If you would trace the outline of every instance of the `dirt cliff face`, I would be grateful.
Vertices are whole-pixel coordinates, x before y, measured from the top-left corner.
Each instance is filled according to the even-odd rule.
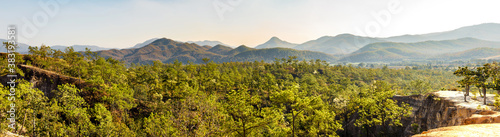
[[[33,87],[41,90],[47,97],[51,98],[54,96],[54,92],[57,92],[57,86],[64,84],[71,84],[75,85],[79,89],[81,89],[80,95],[85,99],[87,103],[91,106],[95,103],[100,101],[101,97],[107,93],[100,91],[100,87],[96,85],[89,83],[77,78],[71,77],[46,70],[37,67],[26,65],[20,64],[16,66],[23,71],[25,75],[23,76],[18,75],[17,80],[23,79],[31,83],[32,83]],[[10,79],[6,75],[0,77],[1,84],[6,84]],[[6,86],[8,85],[3,85]]]
[[[407,103],[414,108],[413,115],[409,118],[403,120],[404,132],[403,136],[410,136],[414,134],[418,134],[428,130],[444,127],[473,124],[496,123],[500,123],[500,113],[495,111],[491,111],[491,107],[483,105],[480,101],[471,100],[469,96],[468,102],[463,102],[463,93],[456,91],[439,91],[421,96],[422,95],[414,96],[395,96],[393,99],[398,101]],[[490,97],[489,101],[493,101]],[[488,94],[491,97],[494,95]]]
[[[45,95],[49,97],[49,98],[53,96],[52,90],[57,90],[57,86],[60,85],[68,83],[73,84],[80,89],[86,86],[87,86],[84,81],[77,78],[75,78],[55,73],[55,72],[50,71],[31,66],[27,65],[23,65],[21,64],[16,66],[23,71],[25,75],[23,76],[18,75],[17,80],[23,79],[31,83],[32,83],[33,87],[39,89],[44,92]],[[6,75],[1,77],[2,84],[5,84],[9,79]]]
[[[411,130],[414,132],[426,131],[427,130],[442,127],[461,125],[463,124],[464,120],[468,118],[479,110],[458,106],[456,106],[454,102],[439,97],[433,94],[429,94],[431,95],[426,96],[422,102],[422,104],[414,114],[414,122],[413,120],[414,125]],[[415,126],[416,123],[419,126]]]
[[[23,79],[33,84],[33,88],[39,89],[44,92],[44,94],[50,98],[53,96],[52,91],[57,90],[57,86],[68,83],[74,85],[80,89],[92,86],[81,79],[64,75],[54,72],[29,65],[21,64],[17,64],[16,67],[20,69],[25,75],[23,76],[17,74],[17,81]],[[6,76],[0,76],[0,82],[6,86],[6,83],[11,79]],[[23,55],[21,54],[17,56],[22,56],[23,60],[33,62],[32,56]],[[0,56],[7,56],[7,53],[0,53]]]

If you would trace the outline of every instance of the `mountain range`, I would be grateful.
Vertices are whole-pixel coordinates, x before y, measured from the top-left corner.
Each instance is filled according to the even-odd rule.
[[[500,41],[500,24],[494,23],[485,23],[483,24],[468,26],[449,31],[443,32],[425,34],[417,35],[407,35],[397,36],[385,38],[378,38],[358,36],[350,34],[342,34],[335,36],[324,36],[319,38],[315,40],[308,41],[304,43],[291,45],[289,42],[283,41],[276,37],[270,38],[272,39],[267,42],[257,46],[256,48],[280,47],[297,49],[300,50],[305,50],[318,51],[334,55],[339,54],[349,54],[365,46],[373,43],[384,42],[414,43],[416,42],[433,41],[450,40],[470,37],[482,40],[491,41]]]
[[[217,45],[221,45],[231,47],[230,45],[223,43],[219,41],[215,41],[206,40],[202,41],[187,41],[187,43],[192,43],[203,46],[209,46],[213,47]]]
[[[324,52],[330,54],[348,54],[357,50],[364,46],[364,45],[379,42],[384,42],[386,41],[380,39],[367,37],[357,36],[350,34],[341,34],[334,37],[330,36],[324,36],[315,40],[308,41],[293,48],[295,49],[304,50],[308,50]]]
[[[84,51],[86,47],[97,52],[104,57],[111,57],[133,63],[150,63],[154,60],[159,60],[163,62],[171,62],[177,60],[184,62],[191,61],[199,64],[201,59],[206,57],[218,62],[237,61],[249,61],[258,60],[273,61],[274,57],[285,58],[290,55],[295,55],[303,59],[321,59],[331,61],[356,62],[396,61],[418,59],[418,60],[435,59],[442,60],[475,59],[480,58],[487,59],[500,58],[495,56],[500,45],[500,24],[494,23],[486,23],[476,25],[468,26],[449,31],[415,35],[406,35],[382,38],[359,36],[348,34],[341,34],[334,36],[324,36],[317,39],[298,44],[288,42],[277,37],[273,37],[264,43],[252,48],[246,46],[232,47],[219,41],[188,41],[186,42],[176,41],[164,38],[153,38],[137,44],[130,48],[122,49],[111,49],[88,45],[73,45],[76,51]],[[28,44],[19,44],[18,52],[23,53],[28,53]],[[64,50],[65,46],[50,46],[55,49]],[[0,52],[6,52],[3,47]]]
[[[67,47],[73,47],[75,51],[85,51],[86,48],[88,48],[92,51],[107,50],[111,49],[109,48],[105,48],[93,45],[74,45],[70,46],[54,45],[55,46],[50,46],[52,49],[64,51]],[[24,43],[18,43],[18,47],[16,50],[16,52],[23,54],[25,54],[29,53],[29,47],[31,46]],[[7,49],[2,47],[1,49],[0,47],[0,52],[8,52],[5,50]],[[0,39],[0,43],[6,42],[8,40],[2,39]]]
[[[341,34],[336,36],[324,36],[319,38],[315,40],[311,40],[301,44],[296,44],[287,42],[280,39],[276,37],[272,37],[271,39],[264,43],[256,46],[257,49],[266,48],[277,48],[275,47],[290,48],[300,50],[304,50],[317,51],[326,53],[334,55],[339,54],[348,54],[362,47],[367,44],[378,42],[384,42],[384,40],[380,39],[367,37],[357,36],[350,34]]]
[[[434,41],[430,41],[411,43],[385,42],[375,43],[369,44],[358,50],[346,56],[338,61],[356,62],[391,61],[398,61],[412,59],[425,59],[431,57],[435,58],[441,56],[449,56],[464,51],[479,48],[500,48],[500,42],[487,41],[473,38],[463,38],[459,39],[451,40]],[[465,59],[468,54],[462,54],[464,59]],[[459,57],[455,57],[454,59],[461,58]]]
[[[255,49],[243,45],[234,49],[230,47],[222,45],[217,45],[213,47],[207,46],[202,46],[192,43],[184,42],[180,42],[165,38],[161,38],[141,48],[129,49],[123,49],[119,50],[115,49],[98,51],[96,53],[100,56],[106,58],[112,58],[125,61],[125,62],[130,63],[150,64],[154,61],[160,61],[164,63],[171,63],[176,60],[185,63],[191,62],[196,63],[203,63],[202,58],[208,58],[215,62],[248,61],[262,60],[268,62],[274,61],[277,58],[286,58],[289,56],[296,56],[301,60],[322,59],[328,61],[334,61],[337,59],[331,55],[320,52],[308,51],[302,51],[286,48]]]
[[[21,43],[17,43],[18,45],[17,49],[16,47],[16,52],[18,52],[22,54],[25,54],[29,52],[29,46],[27,44]],[[2,43],[2,47],[0,48],[0,52],[7,52],[7,48],[5,48],[5,45],[4,47],[3,42],[7,42],[9,40],[4,39],[0,39],[0,43]]]
[[[449,31],[425,34],[417,35],[406,35],[384,38],[378,38],[358,36],[350,34],[342,34],[335,36],[324,36],[292,47],[289,45],[280,44],[285,42],[276,42],[281,39],[274,37],[265,43],[256,47],[286,47],[301,50],[319,51],[341,57],[338,61],[357,62],[399,61],[403,60],[420,59],[436,59],[436,56],[450,56],[454,54],[460,54],[460,57],[438,58],[441,59],[475,59],[480,56],[468,56],[469,52],[465,52],[466,50],[479,49],[483,50],[486,48],[493,49],[500,48],[500,24],[494,23],[485,23],[477,25],[468,26]],[[487,52],[492,54],[496,52]],[[479,54],[479,51],[474,52]],[[269,42],[272,40],[275,42]]]
[[[68,47],[74,47],[72,48],[76,51],[85,51],[87,47],[88,49],[89,47],[90,51],[92,51],[107,50],[111,48],[105,48],[93,45],[73,45]],[[68,46],[56,45],[54,46],[49,46],[53,49],[64,51]]]
[[[386,38],[383,39],[385,40],[395,42],[406,42],[404,43],[413,42],[419,42],[432,40],[437,41],[442,40],[446,40],[464,38],[468,37],[475,38],[483,40],[492,41],[500,41],[500,24],[496,23],[486,23],[482,24],[463,27],[454,30],[442,32],[433,33],[418,35],[407,35],[397,36]]]

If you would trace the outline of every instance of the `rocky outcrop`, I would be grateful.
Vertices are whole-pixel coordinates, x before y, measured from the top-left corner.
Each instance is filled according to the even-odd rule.
[[[430,94],[424,99],[420,108],[415,112],[414,117],[414,121],[411,123],[415,125],[408,128],[412,128],[413,132],[418,132],[436,128],[441,127],[453,126],[462,124],[464,120],[468,118],[478,111],[477,109],[473,109],[455,105],[455,102],[439,97],[434,94]]]

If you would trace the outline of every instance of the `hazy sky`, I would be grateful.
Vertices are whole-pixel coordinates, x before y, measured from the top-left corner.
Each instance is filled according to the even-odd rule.
[[[11,24],[16,24],[21,37],[20,42],[38,46],[42,44],[51,45],[97,45],[102,47],[125,48],[152,38],[163,37],[181,41],[216,40],[234,46],[243,44],[252,47],[263,43],[274,36],[293,43],[301,43],[327,35],[332,36],[344,33],[349,33],[357,35],[377,37],[385,37],[406,34],[418,34],[451,30],[459,27],[491,22],[500,23],[500,1],[496,0],[363,0],[60,0],[68,2],[62,3],[55,0],[0,0],[2,4],[0,11],[0,27],[6,27]],[[5,29],[0,29],[0,39],[6,39],[7,35]],[[57,3],[45,6],[39,2]],[[379,14],[382,20],[378,21],[374,14]],[[26,28],[35,28],[38,32],[30,31]],[[385,15],[390,15],[389,21]]]

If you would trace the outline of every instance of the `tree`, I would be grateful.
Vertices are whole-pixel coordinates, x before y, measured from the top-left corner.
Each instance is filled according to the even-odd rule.
[[[112,116],[110,111],[108,111],[104,105],[100,103],[97,104],[96,103],[93,109],[93,112],[95,119],[98,124],[96,126],[96,130],[97,136],[112,136],[114,132],[115,128],[114,124],[112,121]]]
[[[477,86],[482,88],[482,92],[484,97],[483,102],[485,106],[486,104],[486,89],[488,88],[488,84],[487,81],[490,76],[490,74],[489,70],[488,65],[484,65],[484,67],[477,67],[475,72],[474,73],[474,82],[476,85]]]
[[[95,128],[90,119],[87,108],[87,104],[83,98],[79,94],[81,91],[73,85],[70,84],[58,85],[58,91],[55,91],[55,95],[53,99],[52,99],[56,104],[60,113],[65,116],[66,125],[68,125],[67,129],[65,134],[73,136],[84,135],[90,136],[94,132]]]
[[[491,83],[489,83],[489,88],[491,88],[495,90],[497,90],[497,94],[500,94],[500,64],[497,62],[492,62],[494,63],[489,63],[486,65],[490,74],[491,79]]]
[[[335,135],[335,132],[330,132],[327,130],[335,131],[341,127],[333,120],[327,117],[334,117],[335,113],[329,113],[325,105],[319,96],[307,96],[307,92],[301,92],[297,89],[298,85],[294,85],[286,88],[286,89],[276,92],[271,96],[271,100],[279,105],[279,107],[283,107],[286,114],[285,116],[290,120],[292,131],[291,135],[294,136],[300,133],[300,136],[311,135],[316,135],[321,132],[329,133]],[[304,121],[309,121],[314,123],[302,123],[305,125],[313,125],[315,126],[309,127],[309,131],[298,130],[298,124]]]
[[[203,58],[202,61],[206,64],[211,60],[208,58]]]
[[[458,81],[457,81],[461,86],[465,87],[466,92],[464,94],[464,101],[467,102],[466,98],[469,96],[470,86],[471,85],[474,83],[474,79],[473,78],[474,72],[467,67],[459,67],[453,74],[460,77],[464,77],[464,78]]]
[[[410,116],[412,108],[406,104],[402,102],[402,106],[398,106],[396,102],[391,99],[394,95],[395,91],[385,82],[381,81],[376,81],[367,89],[362,89],[358,94],[358,96],[353,96],[348,104],[348,108],[352,110],[351,112],[357,113],[360,116],[355,119],[355,125],[364,129],[365,129],[367,136],[374,135],[374,133],[370,132],[369,128],[379,125],[383,127],[385,131],[379,134],[390,136],[388,126],[401,126],[402,124],[400,121],[402,117]]]
[[[224,123],[229,123],[227,116],[224,112],[223,107],[217,101],[219,96],[213,95],[207,95],[205,92],[194,89],[188,88],[185,94],[179,99],[174,99],[167,101],[172,104],[170,110],[175,118],[173,121],[175,126],[179,132],[179,136],[224,136]],[[162,112],[167,113],[165,110],[158,110],[155,112]]]
[[[256,136],[251,133],[259,128],[262,128],[276,120],[273,111],[268,108],[264,108],[260,106],[261,101],[259,96],[253,96],[249,94],[247,90],[244,87],[242,90],[236,91],[231,91],[227,96],[227,102],[225,106],[225,109],[230,117],[227,127],[229,133],[236,132],[238,136],[247,137],[245,136],[251,135]]]
[[[173,123],[171,119],[171,113],[163,114],[152,113],[149,117],[144,119],[144,129],[148,136],[157,137],[176,136],[178,136],[178,132],[176,128],[173,125]]]
[[[430,91],[431,89],[430,83],[422,80],[420,79],[416,79],[418,80],[413,80],[407,85],[404,87],[408,90],[407,91],[413,94],[424,94]]]

